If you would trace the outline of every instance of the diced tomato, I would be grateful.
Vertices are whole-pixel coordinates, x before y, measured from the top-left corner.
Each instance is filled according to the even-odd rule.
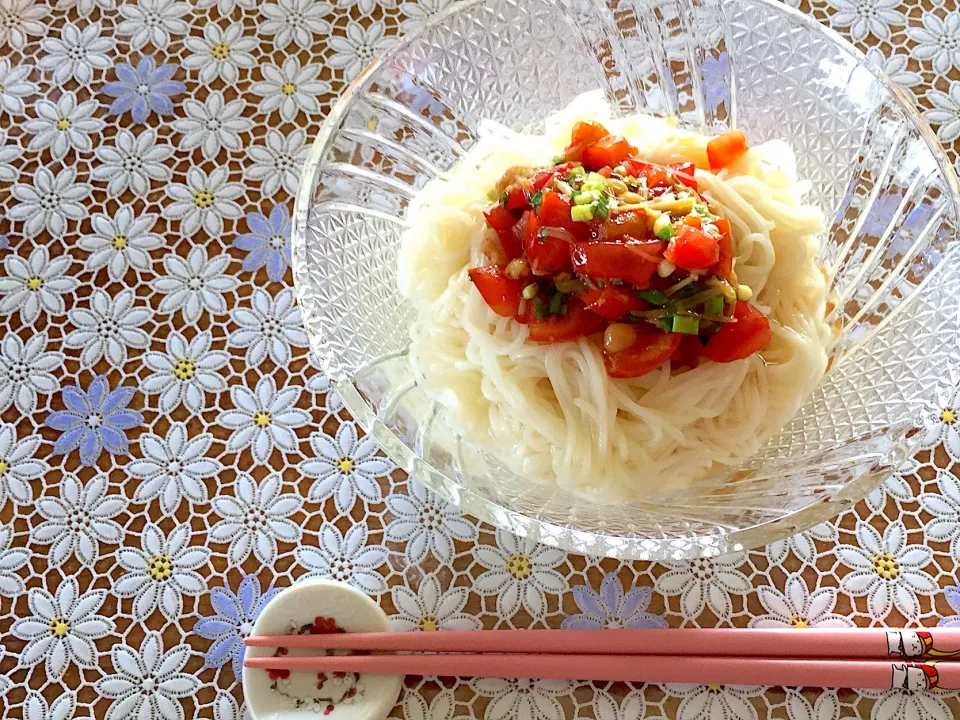
[[[696,368],[699,364],[701,357],[703,356],[704,346],[697,335],[682,335],[683,338],[678,349],[672,358],[672,363],[677,367],[683,367]]]
[[[593,143],[609,135],[609,131],[600,123],[593,121],[578,121],[573,127],[571,135],[571,145],[578,144],[584,142]]]
[[[608,130],[600,123],[589,121],[588,122],[580,121],[575,124],[572,130],[571,141],[565,151],[566,160],[571,161],[580,161],[586,148],[593,143],[609,135]]]
[[[500,204],[483,214],[489,226],[496,230],[504,251],[511,260],[520,257],[523,253],[523,244],[513,232],[513,227],[518,221],[514,214]]]
[[[717,265],[717,273],[723,277],[728,279],[732,276],[733,266],[733,254],[729,220],[725,218],[719,218],[713,222],[720,232],[720,236],[718,240],[719,252],[719,259]]]
[[[600,241],[589,243],[578,243],[573,246],[570,254],[574,270],[578,273],[594,278],[607,280],[620,279],[639,288],[645,288],[649,285],[650,279],[659,264],[648,259],[650,249],[654,244],[637,241],[617,242]]]
[[[695,177],[695,164],[691,162],[674,163],[669,166],[674,171],[676,176],[680,183],[695,190],[699,189]]]
[[[687,215],[683,219],[683,224],[691,227],[698,228],[702,229],[703,225],[701,217],[698,215],[692,213]]]
[[[660,165],[636,159],[631,159],[623,163],[632,175],[638,178],[646,178],[647,188],[654,188],[668,185],[669,178],[669,174],[667,169]]]
[[[527,193],[522,189],[518,187],[512,189],[507,196],[505,206],[508,211],[522,210],[529,207],[529,199]]]
[[[730,130],[710,140],[707,145],[707,153],[711,171],[724,168],[738,159],[749,149],[743,132],[739,130]]]
[[[569,341],[590,333],[604,325],[605,321],[602,317],[586,309],[583,303],[575,297],[570,296],[567,301],[567,312],[563,315],[551,315],[543,319],[533,319],[529,321],[529,338],[533,341],[545,343],[555,343]]]
[[[498,204],[490,210],[484,213],[487,224],[496,231],[504,251],[510,260],[522,256],[522,243],[513,232],[514,225],[519,221],[510,211]]]
[[[640,334],[634,344],[623,350],[612,353],[604,351],[604,360],[608,375],[614,378],[633,378],[641,376],[655,369],[670,359],[682,342],[683,336],[679,334],[669,333],[657,330]]]
[[[714,362],[723,363],[731,362],[745,358],[763,349],[771,340],[771,331],[768,319],[752,305],[740,302],[736,304],[733,316],[737,322],[724,324],[718,332],[711,337],[704,349],[703,355]]]
[[[621,136],[608,135],[586,147],[583,153],[583,164],[589,170],[596,171],[602,168],[616,166],[637,151],[626,139]]]
[[[651,236],[652,222],[646,213],[634,211],[628,211],[611,215],[605,226],[606,237],[610,239],[616,239],[628,235],[640,239]]]
[[[504,269],[497,266],[487,266],[470,269],[467,273],[490,308],[499,315],[506,317],[514,317],[518,313],[523,283],[519,280],[509,278],[505,273]]]
[[[664,257],[675,265],[688,270],[705,269],[717,263],[719,259],[719,248],[718,239],[700,229],[683,224],[675,225],[676,235],[670,242]]]
[[[585,240],[589,234],[589,227],[587,223],[574,221],[571,217],[571,203],[558,193],[550,191],[545,191],[542,196],[542,201],[537,211],[537,215],[541,226],[560,228],[570,232],[576,240]]]
[[[573,162],[566,162],[549,169],[538,172],[534,177],[532,182],[534,190],[540,190],[546,186],[553,179],[557,177],[565,177],[577,164]]]
[[[586,292],[581,297],[588,309],[610,320],[617,320],[631,312],[647,309],[650,306],[633,293],[623,288],[614,286],[607,286],[600,289],[593,289]]]
[[[529,265],[533,274],[540,276],[551,275],[570,268],[570,244],[564,240],[546,235],[540,232],[544,226],[534,213],[529,213],[527,222],[524,247]]]

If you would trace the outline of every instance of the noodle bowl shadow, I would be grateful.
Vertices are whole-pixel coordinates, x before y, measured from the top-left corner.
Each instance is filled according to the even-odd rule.
[[[640,1],[620,3],[615,14],[602,4],[545,0],[473,0],[455,5],[367,69],[342,95],[322,127],[302,174],[294,215],[293,266],[301,312],[314,351],[351,413],[399,466],[436,492],[482,520],[551,545],[590,555],[653,560],[715,555],[771,543],[847,509],[900,467],[915,447],[924,418],[935,417],[957,364],[960,345],[960,265],[957,261],[958,179],[930,129],[892,82],[836,34],[773,0],[671,2],[652,9]],[[794,418],[741,467],[677,491],[662,477],[661,490],[626,503],[600,503],[514,474],[488,453],[458,437],[441,408],[420,389],[406,359],[415,308],[397,290],[397,258],[408,206],[419,188],[457,163],[475,141],[481,120],[489,117],[515,130],[539,131],[544,118],[567,105],[583,88],[600,87],[619,114],[642,112],[679,118],[680,125],[709,135],[737,126],[755,143],[781,138],[795,148],[799,176],[813,183],[807,198],[827,215],[821,259],[833,296],[827,321],[837,330],[827,375]]]

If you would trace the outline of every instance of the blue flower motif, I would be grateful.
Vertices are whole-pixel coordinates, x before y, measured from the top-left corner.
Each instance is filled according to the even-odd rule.
[[[938,626],[947,627],[960,627],[960,586],[952,586],[944,589],[945,598],[956,615],[945,617],[941,617],[938,622]]]
[[[652,587],[633,587],[625,595],[620,581],[615,573],[604,574],[599,593],[584,585],[573,588],[574,599],[583,613],[565,618],[560,625],[564,629],[639,628],[667,628],[667,622],[663,617],[646,612],[652,595]]]
[[[115,71],[118,81],[106,83],[102,89],[103,93],[115,98],[109,109],[110,115],[121,115],[131,109],[134,124],[144,123],[152,110],[160,115],[172,115],[174,106],[170,96],[186,92],[184,83],[171,80],[179,66],[172,64],[165,64],[157,67],[153,56],[143,56],[135,68],[127,63],[116,64]]]
[[[8,235],[2,234],[4,235],[0,235],[0,250],[9,249],[10,245],[10,241]]]
[[[279,204],[274,206],[268,217],[260,212],[246,214],[246,221],[251,233],[240,235],[233,240],[233,247],[248,253],[241,266],[244,271],[255,272],[266,264],[268,278],[273,282],[281,282],[286,269],[291,262],[291,249],[289,244],[291,228],[289,214],[285,205]]]
[[[263,609],[271,599],[281,592],[282,588],[269,587],[266,593],[262,594],[260,584],[256,575],[245,575],[240,583],[236,595],[227,588],[214,588],[211,592],[211,604],[216,612],[214,616],[201,618],[194,626],[194,630],[200,637],[217,641],[204,654],[204,668],[221,667],[231,660],[235,678],[240,679],[245,650],[243,639],[250,635],[255,621]]]
[[[701,71],[701,89],[704,99],[705,109],[713,111],[723,103],[730,104],[730,77],[728,56],[726,52],[721,52],[719,56],[707,55],[702,64]]]
[[[126,408],[135,393],[135,387],[121,386],[110,392],[106,376],[98,375],[91,382],[86,392],[78,385],[64,387],[61,397],[67,410],[50,413],[44,424],[63,433],[54,444],[53,454],[68,454],[79,446],[81,463],[85,466],[93,466],[104,448],[110,453],[124,455],[128,453],[128,440],[124,432],[144,422],[141,412]]]

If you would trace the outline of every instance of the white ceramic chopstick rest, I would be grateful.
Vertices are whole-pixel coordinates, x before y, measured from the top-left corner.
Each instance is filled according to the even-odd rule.
[[[403,680],[402,676],[385,676],[342,674],[331,675],[301,672],[273,673],[244,667],[242,677],[244,696],[253,720],[302,720],[306,718],[329,717],[335,720],[379,720],[386,717],[397,701]],[[390,629],[386,614],[373,600],[360,591],[345,584],[328,580],[303,580],[283,591],[265,607],[253,627],[252,635],[275,635],[335,632],[339,629],[346,632],[384,632]],[[293,655],[319,654],[324,651],[247,647],[247,657],[265,657],[279,653]]]

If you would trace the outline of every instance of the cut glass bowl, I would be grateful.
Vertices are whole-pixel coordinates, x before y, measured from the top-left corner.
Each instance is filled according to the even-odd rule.
[[[957,178],[934,135],[900,90],[848,42],[799,13],[771,0],[645,2],[641,0],[474,0],[453,5],[360,74],[336,103],[316,140],[300,181],[293,232],[293,267],[301,311],[312,346],[348,409],[399,466],[435,492],[486,522],[564,549],[591,555],[654,560],[714,555],[764,545],[827,519],[856,502],[902,464],[915,445],[918,423],[933,410],[957,362],[960,334],[960,267],[957,262]],[[799,176],[813,183],[809,197],[828,217],[821,258],[837,302],[828,319],[838,331],[827,375],[799,413],[753,457],[727,476],[677,491],[662,477],[661,492],[616,505],[600,504],[514,475],[486,452],[460,439],[443,412],[418,386],[405,358],[414,309],[396,289],[397,256],[408,204],[420,187],[455,164],[475,141],[480,121],[489,117],[516,130],[539,131],[543,120],[584,91],[600,87],[621,115],[640,111],[678,118],[682,125],[711,134],[739,126],[753,143],[782,138],[796,151]]]

